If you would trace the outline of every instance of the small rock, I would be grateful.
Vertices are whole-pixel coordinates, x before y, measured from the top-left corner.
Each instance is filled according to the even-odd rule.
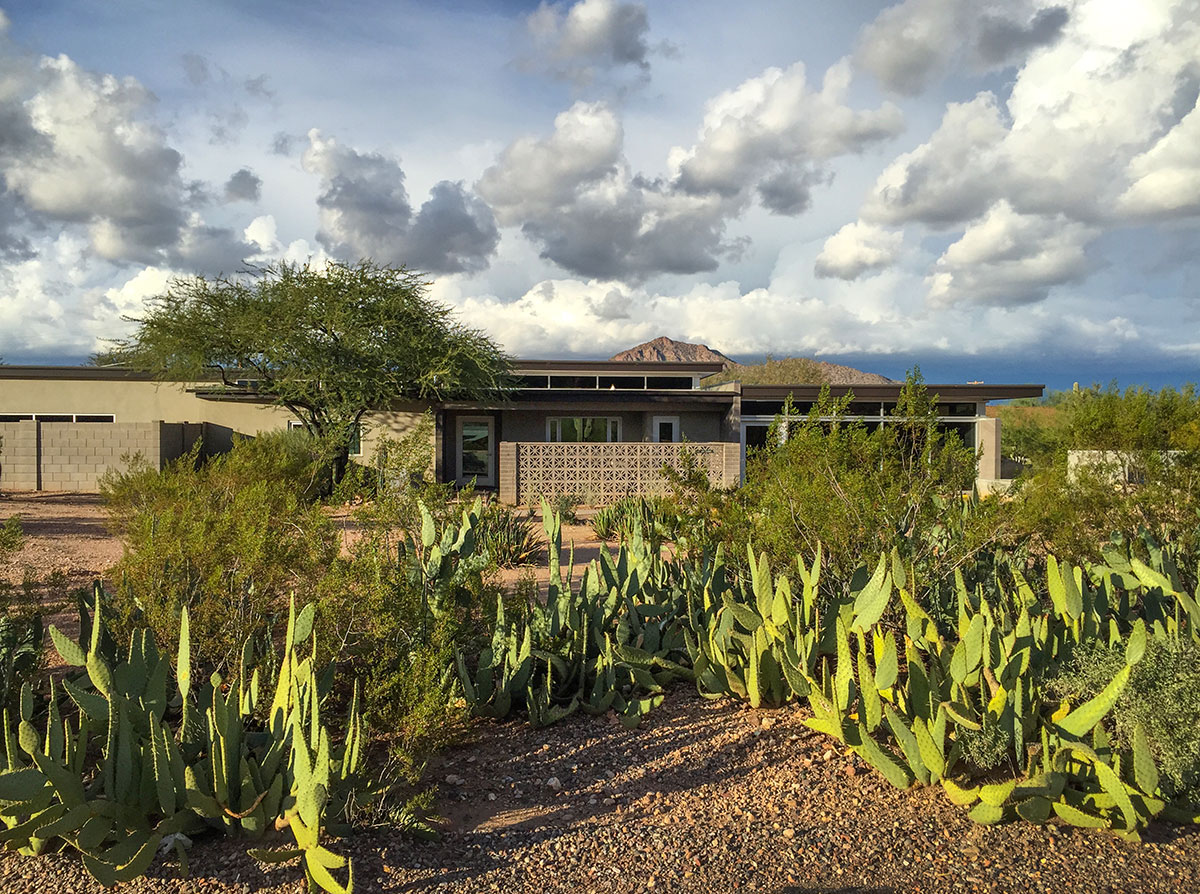
[[[545,785],[549,788],[555,791],[558,791],[562,789],[562,784],[557,776],[553,776],[546,780]]]
[[[449,785],[458,786],[465,785],[466,780],[462,777],[455,774],[450,774],[445,777],[445,783]]]
[[[761,719],[761,728],[764,730],[769,730],[775,725],[775,721],[772,717],[766,716]]]

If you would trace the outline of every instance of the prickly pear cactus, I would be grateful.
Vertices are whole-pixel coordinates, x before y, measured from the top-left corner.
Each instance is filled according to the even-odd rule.
[[[309,886],[336,893],[352,890],[353,873],[346,861],[324,849],[319,840],[330,819],[343,819],[349,793],[359,787],[363,731],[356,693],[341,746],[334,747],[319,710],[324,693],[315,664],[312,605],[297,615],[293,600],[275,694],[265,723],[261,722],[259,669],[253,669],[250,645],[244,649],[238,679],[227,684],[216,674],[197,691],[191,678],[189,628],[186,609],[182,612],[180,643],[174,666],[159,653],[151,633],[135,630],[125,656],[114,662],[105,657],[101,594],[97,586],[86,647],[50,627],[51,638],[65,664],[81,670],[49,688],[43,729],[34,727],[34,695],[27,684],[22,693],[19,717],[4,716],[4,767],[0,774],[0,843],[31,855],[53,845],[75,848],[91,875],[107,886],[143,875],[164,840],[169,841],[186,865],[181,836],[213,828],[254,838],[273,828],[289,827],[297,845],[293,852],[253,852],[267,860],[288,854],[301,857]],[[345,870],[347,883],[337,882],[330,870]]]

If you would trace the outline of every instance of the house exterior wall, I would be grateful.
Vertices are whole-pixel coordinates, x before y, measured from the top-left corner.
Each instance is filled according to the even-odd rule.
[[[3,446],[0,456],[0,489],[16,491],[96,492],[103,475],[111,469],[124,470],[136,454],[158,468],[180,456],[203,436],[203,425],[159,422],[85,423],[28,421],[15,423],[0,423]]]

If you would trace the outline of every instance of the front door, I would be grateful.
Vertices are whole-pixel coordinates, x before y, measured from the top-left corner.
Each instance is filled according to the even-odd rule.
[[[497,482],[496,469],[496,456],[494,430],[494,417],[458,417],[457,422],[457,482],[463,486],[473,479],[479,487],[495,487]]]

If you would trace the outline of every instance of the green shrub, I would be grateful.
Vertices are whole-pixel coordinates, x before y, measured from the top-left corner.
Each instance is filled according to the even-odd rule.
[[[1142,661],[1135,667],[1129,683],[1114,707],[1115,728],[1119,742],[1127,748],[1131,742],[1135,725],[1142,724],[1160,772],[1163,792],[1169,799],[1192,808],[1200,808],[1200,644],[1193,641],[1152,638]],[[1076,702],[1095,696],[1122,666],[1124,658],[1120,651],[1098,647],[1078,650],[1064,670],[1054,681],[1055,692]]]
[[[0,527],[0,560],[4,560],[11,554],[20,550],[24,542],[24,534],[19,516],[10,516]]]
[[[165,645],[177,643],[180,611],[186,605],[191,613],[197,659],[207,668],[230,668],[246,637],[264,637],[292,591],[312,591],[334,558],[339,544],[333,526],[320,509],[307,501],[312,480],[297,451],[274,452],[270,446],[293,442],[274,439],[238,440],[231,453],[201,463],[196,449],[161,472],[136,459],[125,473],[108,473],[101,485],[113,526],[125,542],[126,552],[114,569],[116,625],[124,631],[146,624]]]
[[[977,548],[976,536],[991,537],[991,524],[982,524],[979,531],[964,527],[955,538],[937,538],[938,526],[954,512],[947,512],[971,488],[976,472],[975,452],[939,427],[935,400],[916,373],[910,375],[898,401],[893,422],[873,428],[844,418],[851,395],[834,402],[826,391],[807,416],[787,415],[775,423],[789,428],[786,442],[753,454],[748,464],[747,482],[738,498],[743,501],[750,531],[730,531],[738,543],[728,554],[740,556],[747,533],[779,569],[789,566],[797,554],[813,555],[821,544],[828,559],[825,581],[830,588],[846,591],[863,558],[897,550],[903,559],[914,561],[927,581],[940,579]]]
[[[335,742],[321,712],[329,677],[316,664],[313,606],[297,614],[292,600],[282,657],[260,677],[249,640],[228,686],[216,674],[207,681],[192,680],[187,609],[181,615],[180,646],[174,661],[159,654],[153,635],[142,629],[132,637],[127,651],[117,650],[103,625],[99,584],[93,602],[96,610],[77,643],[51,627],[52,639],[69,673],[59,686],[49,681],[45,720],[34,725],[34,695],[26,684],[17,714],[5,713],[7,757],[0,779],[6,847],[35,856],[51,844],[78,850],[87,872],[108,887],[143,875],[165,841],[187,863],[180,836],[212,829],[253,838],[287,827],[296,844],[294,850],[250,852],[258,859],[275,863],[300,857],[309,890],[345,894],[353,882],[353,867],[320,844],[329,825],[343,825],[356,795],[368,788],[359,772],[365,747],[357,698]],[[346,870],[348,884],[337,882],[329,870]]]
[[[643,536],[660,543],[664,540],[674,540],[679,526],[674,502],[664,497],[656,496],[642,497],[637,496],[624,498],[597,511],[590,522],[597,536],[604,540],[617,539],[628,540],[636,529]]]
[[[435,535],[438,526],[430,514],[428,527],[420,525],[416,537],[382,527],[369,530],[348,555],[336,559],[321,586],[320,617],[341,664],[364,681],[364,700],[369,724],[386,736],[394,759],[412,782],[418,778],[421,763],[428,754],[456,740],[462,734],[465,711],[455,698],[447,671],[452,662],[456,642],[472,641],[480,603],[495,597],[483,584],[484,555],[474,550],[479,522],[477,502],[468,512],[460,512],[460,525],[442,526],[443,535],[439,544]]]
[[[488,557],[489,566],[499,568],[510,568],[529,564],[535,560],[542,550],[542,544],[533,521],[528,514],[518,514],[516,510],[493,501],[484,508],[478,531],[479,540]]]

